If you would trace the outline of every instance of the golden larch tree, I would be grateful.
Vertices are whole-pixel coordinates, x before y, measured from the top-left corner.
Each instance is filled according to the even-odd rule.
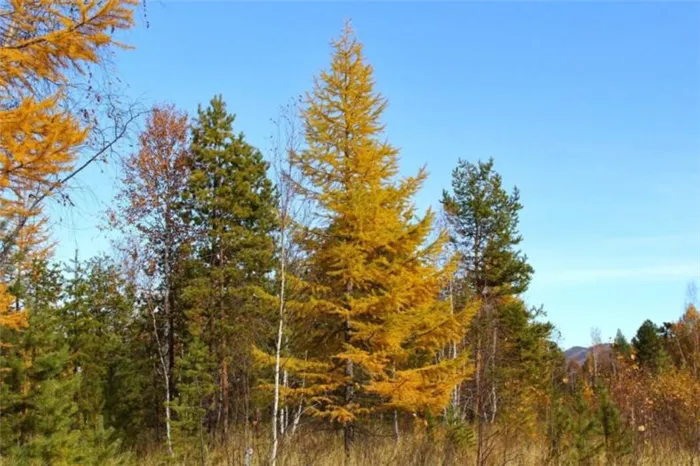
[[[459,338],[462,329],[457,316],[451,314],[448,303],[437,299],[450,270],[435,265],[447,239],[443,231],[430,241],[434,216],[430,210],[420,218],[411,200],[427,176],[424,169],[412,177],[398,179],[399,161],[398,150],[385,141],[381,117],[387,105],[386,100],[374,90],[373,69],[364,59],[361,47],[348,24],[339,40],[333,43],[335,51],[330,69],[321,73],[312,92],[307,95],[304,117],[307,148],[290,158],[305,180],[297,187],[318,209],[317,220],[303,229],[298,239],[306,254],[306,275],[302,278],[309,298],[294,305],[305,329],[305,342],[309,356],[307,361],[288,362],[288,367],[298,367],[307,384],[303,391],[312,413],[343,425],[347,455],[353,438],[353,426],[358,417],[375,410],[399,409],[416,413],[425,410],[440,411],[449,401],[452,388],[465,376],[466,365],[463,358],[439,360],[436,355],[449,341]]]
[[[0,271],[5,281],[11,257],[23,250],[39,247],[45,235],[41,216],[43,200],[57,191],[74,170],[74,163],[81,146],[88,136],[90,128],[70,109],[66,97],[72,76],[83,71],[84,65],[100,63],[101,51],[116,44],[112,35],[115,30],[129,28],[133,23],[133,6],[137,0],[9,0],[0,4]],[[0,306],[0,325],[22,326],[22,319],[7,316],[6,306]],[[0,291],[0,302],[4,302],[4,285]]]

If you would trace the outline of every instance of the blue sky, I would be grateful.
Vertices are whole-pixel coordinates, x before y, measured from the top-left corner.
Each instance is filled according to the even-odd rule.
[[[142,24],[122,37],[136,49],[119,53],[115,61],[120,77],[129,85],[128,94],[146,106],[168,100],[191,113],[219,92],[237,115],[235,127],[266,152],[279,106],[311,87],[313,75],[329,63],[329,41],[339,33],[346,18],[350,18],[376,72],[377,87],[391,102],[385,116],[389,141],[401,148],[403,174],[412,174],[425,163],[431,175],[416,200],[420,208],[437,207],[442,189],[450,184],[450,172],[460,157],[473,161],[493,157],[506,185],[519,187],[524,208],[520,218],[525,250],[537,272],[525,298],[533,305],[544,304],[549,319],[561,330],[563,346],[589,344],[591,326],[600,327],[604,339],[611,338],[618,327],[630,337],[646,317],[659,322],[675,319],[682,311],[687,283],[700,278],[700,3],[650,3],[564,2],[517,3],[317,2],[301,3],[192,2],[148,0],[148,29]],[[114,164],[93,168],[84,173],[74,194],[75,208],[51,207],[59,261],[72,258],[77,247],[82,259],[109,248],[104,234],[96,228],[102,210],[110,204],[119,174]]]

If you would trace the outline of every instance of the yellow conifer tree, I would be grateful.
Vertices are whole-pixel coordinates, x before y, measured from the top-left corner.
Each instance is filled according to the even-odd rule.
[[[70,85],[70,76],[81,71],[84,64],[101,62],[101,51],[115,44],[112,34],[115,30],[129,28],[133,23],[133,6],[137,0],[9,0],[0,5],[0,271],[3,278],[7,273],[8,262],[18,249],[39,249],[44,237],[41,201],[56,191],[71,172],[78,150],[90,131],[66,105],[66,87]],[[0,287],[0,325],[20,327],[25,323],[21,317],[8,315],[6,285]]]
[[[385,99],[374,91],[373,69],[364,59],[361,47],[348,24],[340,39],[336,41],[330,70],[322,72],[307,100],[304,113],[307,149],[290,157],[305,181],[298,187],[302,194],[316,204],[318,221],[303,228],[298,240],[306,252],[308,274],[302,278],[309,299],[294,303],[295,311],[305,330],[303,334],[309,357],[307,363],[295,361],[308,385],[303,390],[313,415],[327,418],[344,426],[347,455],[353,436],[353,425],[358,417],[378,409],[399,409],[417,413],[427,409],[439,411],[449,402],[452,388],[466,375],[466,361],[462,358],[440,360],[435,356],[446,343],[461,336],[460,316],[452,315],[447,303],[438,299],[450,268],[439,268],[436,264],[447,238],[443,231],[430,242],[434,214],[430,211],[420,218],[411,200],[427,176],[423,169],[416,176],[399,179],[398,150],[384,140],[384,127],[380,120],[387,104]]]

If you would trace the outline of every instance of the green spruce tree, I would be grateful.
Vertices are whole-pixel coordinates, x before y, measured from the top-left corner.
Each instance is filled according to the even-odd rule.
[[[21,294],[15,295],[29,311],[29,327],[17,334],[4,365],[2,385],[3,397],[3,413],[1,451],[11,459],[13,465],[104,465],[111,461],[124,461],[118,454],[119,442],[115,440],[113,429],[104,427],[102,412],[96,414],[94,423],[86,423],[80,404],[85,378],[71,343],[76,334],[75,320],[65,319],[70,313],[73,297],[70,292],[76,290],[66,285],[60,266],[50,266],[44,261],[35,261],[28,271]],[[109,378],[94,381],[95,385],[109,386]]]
[[[15,341],[12,348],[14,355],[10,372],[4,376],[4,386],[13,396],[4,398],[2,448],[15,463],[29,465],[37,464],[74,465],[75,452],[79,448],[80,432],[76,428],[77,406],[74,400],[80,379],[72,370],[68,346],[61,331],[61,323],[57,309],[63,293],[60,270],[55,267],[49,268],[45,262],[34,263],[21,291],[16,296],[30,312],[29,325]]]
[[[177,417],[174,423],[174,440],[175,452],[182,457],[186,458],[194,456],[199,463],[204,464],[206,460],[208,443],[205,428],[205,422],[208,411],[208,403],[216,391],[216,381],[215,376],[216,366],[209,353],[208,348],[201,340],[199,336],[195,336],[188,345],[187,352],[185,356],[177,360],[178,373],[180,381],[179,396],[174,400],[173,409]]]
[[[75,369],[81,375],[80,386],[76,398],[79,409],[81,427],[86,430],[103,429],[111,435],[113,429],[130,443],[137,441],[146,427],[145,422],[149,416],[146,411],[151,404],[146,403],[149,383],[149,361],[136,357],[143,342],[143,337],[147,335],[138,324],[134,297],[131,285],[124,281],[117,266],[107,257],[98,257],[83,263],[75,262],[67,272],[66,299],[61,315]]]
[[[623,356],[625,358],[629,358],[632,352],[632,347],[620,329],[618,329],[615,338],[613,342],[612,347],[613,352],[617,355]]]

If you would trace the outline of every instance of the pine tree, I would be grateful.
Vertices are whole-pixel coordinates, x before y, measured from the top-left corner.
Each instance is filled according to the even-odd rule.
[[[470,285],[470,292],[480,299],[506,295],[516,295],[525,291],[529,284],[533,270],[526,258],[517,248],[523,238],[518,234],[519,212],[522,208],[517,187],[509,195],[502,186],[501,176],[493,169],[494,161],[490,160],[476,164],[461,160],[454,170],[452,184],[453,194],[444,191],[442,201],[451,229],[451,239],[463,257],[461,265]]]
[[[316,221],[306,227],[298,239],[307,257],[305,279],[308,298],[297,305],[305,330],[309,361],[303,371],[308,384],[305,389],[312,414],[343,424],[347,458],[353,438],[353,428],[358,418],[374,409],[440,412],[449,401],[452,387],[465,376],[464,360],[435,361],[436,352],[460,333],[460,326],[445,302],[436,300],[447,273],[434,265],[447,239],[442,233],[432,242],[427,242],[434,218],[431,211],[419,219],[411,200],[425,179],[425,171],[398,181],[398,150],[384,140],[381,118],[387,103],[374,89],[373,69],[366,61],[349,25],[335,43],[330,70],[322,72],[307,100],[304,115],[307,149],[292,156],[292,162],[306,180],[297,189],[318,208]]]
[[[653,372],[657,372],[663,368],[667,361],[667,354],[664,347],[661,335],[661,329],[650,320],[646,320],[639,328],[635,336],[632,340],[632,346],[634,350],[636,358],[640,366],[648,369]]]
[[[2,438],[0,442],[0,454],[8,454],[13,464],[104,465],[111,461],[119,462],[125,458],[117,454],[120,443],[115,437],[115,429],[103,425],[103,416],[109,416],[109,408],[96,414],[94,423],[87,423],[83,413],[86,375],[94,384],[113,388],[115,379],[120,380],[124,377],[115,375],[119,370],[112,370],[113,376],[94,381],[95,371],[84,373],[80,364],[85,359],[76,356],[74,319],[66,318],[73,309],[71,292],[80,289],[67,285],[62,269],[55,265],[50,267],[46,261],[35,261],[32,265],[21,293],[15,295],[30,309],[28,329],[15,333],[12,346],[4,356],[1,383],[3,407]],[[112,403],[122,409],[127,409],[126,397],[130,390],[138,391],[140,387],[132,377],[125,385],[114,392],[119,400]],[[131,411],[127,415],[135,430],[141,428]],[[122,353],[112,348],[111,356],[117,361],[121,360]],[[113,362],[111,368],[122,368],[126,366]],[[128,344],[122,338],[121,346]],[[95,331],[94,326],[85,331]],[[100,407],[110,404],[102,402]]]
[[[208,352],[207,346],[201,341],[199,337],[195,336],[188,346],[186,355],[178,360],[176,365],[180,381],[179,393],[173,404],[173,409],[177,416],[174,426],[175,449],[179,455],[186,455],[192,452],[197,452],[201,464],[205,464],[206,450],[205,418],[208,412],[208,402],[216,390],[215,379],[213,375],[216,368]]]
[[[499,316],[508,317],[514,298],[527,289],[533,270],[518,247],[522,240],[518,230],[519,212],[522,208],[517,187],[509,194],[502,185],[501,176],[493,169],[494,161],[490,160],[476,164],[460,160],[452,175],[452,194],[444,190],[442,203],[450,229],[450,241],[461,256],[460,265],[456,280],[460,284],[455,288],[461,292],[454,298],[461,304],[472,303],[478,308],[468,336],[473,352],[475,375],[469,389],[474,394],[470,398],[473,405],[467,411],[472,413],[477,426],[477,445],[476,466],[482,466],[486,461],[487,451],[493,450],[484,441],[482,422],[495,422],[501,400],[508,397],[503,392],[503,382],[507,380],[503,365],[508,358],[503,358],[504,346],[508,333],[519,331],[502,327],[508,322],[500,322]],[[515,320],[523,331],[529,324],[526,310],[522,307],[520,317],[525,317],[525,321]],[[542,344],[548,336],[548,330],[538,334]]]
[[[76,398],[79,409],[81,427],[85,429],[113,428],[128,440],[137,440],[147,414],[142,411],[149,406],[144,401],[150,381],[147,375],[149,368],[147,361],[136,359],[136,349],[143,344],[137,331],[135,300],[131,286],[123,281],[115,264],[105,257],[97,257],[84,264],[76,261],[69,270],[70,277],[66,284],[67,299],[61,311],[62,319],[72,357],[72,363],[81,376],[80,386]]]
[[[523,438],[536,432],[539,424],[544,419],[542,407],[546,402],[549,379],[542,376],[549,373],[551,342],[549,341],[553,327],[551,323],[539,320],[543,313],[541,309],[528,310],[522,299],[509,299],[497,308],[497,322],[499,343],[495,371],[491,374],[500,394],[498,399],[503,423],[510,430],[509,438]]]
[[[214,407],[217,421],[224,434],[231,419],[232,391],[237,391],[244,404],[237,412],[246,411],[251,374],[249,364],[253,341],[266,333],[268,319],[274,318],[270,295],[270,275],[275,263],[273,233],[276,229],[276,200],[274,188],[266,173],[268,166],[259,151],[245,141],[243,134],[235,135],[233,131],[234,115],[228,113],[221,96],[213,97],[207,109],[200,108],[192,133],[189,180],[183,214],[195,231],[194,248],[194,262],[190,264],[190,278],[182,294],[189,306],[190,333],[207,345],[218,368],[219,399]],[[243,381],[232,387],[233,378]]]
[[[73,450],[77,449],[80,434],[74,425],[77,418],[77,407],[74,401],[80,379],[71,372],[70,356],[65,339],[61,333],[59,314],[57,310],[62,293],[60,269],[50,268],[44,263],[35,263],[23,290],[15,294],[27,307],[31,307],[28,329],[18,334],[10,354],[4,355],[3,390],[8,396],[3,396],[3,421],[2,450],[19,463],[69,465],[74,458]]]
[[[547,383],[548,387],[545,393],[544,407],[546,411],[544,422],[545,431],[546,453],[543,464],[562,464],[561,460],[564,456],[568,447],[569,435],[572,428],[572,420],[567,407],[568,384],[567,373],[567,366],[563,352],[555,343],[550,342],[548,351]]]
[[[616,465],[621,464],[624,458],[632,452],[632,437],[621,418],[619,409],[611,399],[606,388],[602,387],[598,390],[599,406],[599,421],[601,433],[603,437],[603,446],[605,453],[607,465]]]
[[[593,390],[586,384],[580,384],[572,395],[569,408],[572,416],[572,442],[569,452],[569,456],[573,463],[582,466],[593,466],[597,461],[597,457],[604,445],[600,437],[600,426],[593,405]]]
[[[626,358],[629,358],[631,354],[632,348],[623,333],[618,329],[614,340],[612,346],[613,351],[617,354],[622,356]]]

